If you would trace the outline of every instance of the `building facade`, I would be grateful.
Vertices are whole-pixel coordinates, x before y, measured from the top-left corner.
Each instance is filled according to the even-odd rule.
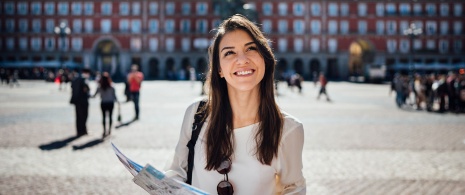
[[[88,67],[95,71],[108,71],[116,78],[123,78],[129,70],[131,64],[139,64],[148,79],[184,79],[187,66],[194,66],[198,72],[206,72],[208,62],[207,49],[213,35],[212,30],[221,23],[220,6],[211,0],[185,1],[180,0],[88,1],[65,1],[49,0],[17,1],[9,0],[0,2],[0,67],[33,67],[58,68],[64,67],[77,68]],[[256,10],[257,22],[267,36],[278,60],[277,69],[284,73],[296,72],[311,80],[314,72],[324,71],[331,79],[346,79],[362,63],[385,64],[391,72],[408,68],[413,62],[419,68],[428,71],[451,70],[464,65],[465,61],[463,24],[465,23],[464,2],[449,0],[404,1],[338,0],[316,1],[311,0],[291,1],[265,0],[261,1],[248,1],[244,8]],[[403,33],[412,23],[422,30],[422,34],[413,39]],[[71,34],[61,37],[53,31],[62,23],[66,24],[71,30]]]

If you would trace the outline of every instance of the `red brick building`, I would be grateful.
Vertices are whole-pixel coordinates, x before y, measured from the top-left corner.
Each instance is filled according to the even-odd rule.
[[[132,63],[140,64],[147,78],[160,79],[183,78],[181,71],[189,65],[194,66],[198,72],[206,71],[207,63],[207,55],[206,51],[212,36],[211,32],[220,22],[220,7],[210,0],[196,1],[166,0],[155,1],[145,0],[123,1],[66,1],[46,0],[20,1],[7,0],[0,2],[0,67],[42,67],[59,68],[63,64],[68,67],[88,67],[98,71],[107,71],[116,77],[124,76]],[[245,8],[253,9],[257,12],[258,22],[268,37],[278,59],[278,69],[285,72],[297,72],[310,80],[313,72],[323,71],[332,79],[346,79],[364,63],[386,64],[389,70],[408,69],[412,61],[418,70],[429,71],[450,70],[464,66],[465,60],[463,47],[465,39],[463,28],[465,3],[461,1],[444,0],[408,1],[394,0],[383,2],[366,0],[292,1],[264,0],[262,1],[249,1]],[[413,39],[403,34],[412,22],[422,29],[422,34]],[[55,31],[55,27],[63,22],[70,28],[71,33],[62,39]]]

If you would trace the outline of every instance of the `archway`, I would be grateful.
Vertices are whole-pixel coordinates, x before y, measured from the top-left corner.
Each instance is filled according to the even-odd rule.
[[[349,62],[348,67],[349,65],[349,76],[353,76],[357,77],[360,76],[364,76],[365,68],[365,66],[373,63],[374,59],[374,55],[375,53],[373,45],[367,40],[360,39],[351,43],[349,47]]]
[[[95,50],[95,58],[94,65],[93,69],[100,72],[107,72],[111,75],[113,76],[117,72],[119,61],[119,50],[116,44],[111,40],[102,40],[96,45]]]
[[[166,61],[166,66],[165,75],[166,79],[171,80],[175,80],[176,78],[175,62],[173,58],[168,58]]]
[[[304,62],[300,59],[296,59],[294,62],[294,68],[295,72],[301,75],[302,76],[304,76],[303,63]]]
[[[284,59],[279,59],[278,61],[276,75],[275,73],[275,78],[282,81],[285,81],[287,77],[287,61]]]
[[[189,79],[190,75],[189,73],[189,69],[191,65],[189,58],[186,57],[182,59],[181,63],[182,69],[181,68],[182,72],[181,70],[182,76],[180,73],[179,77],[180,75],[180,80],[185,80]]]
[[[156,58],[151,58],[149,61],[149,68],[148,77],[154,79],[159,79],[159,60]]]
[[[205,79],[205,77],[207,73],[208,69],[208,65],[206,59],[204,58],[199,58],[197,61],[196,70],[197,76],[198,78],[196,79],[201,80]]]
[[[318,79],[318,76],[321,70],[321,64],[319,60],[315,59],[311,59],[309,64],[310,66],[311,79],[313,80]]]

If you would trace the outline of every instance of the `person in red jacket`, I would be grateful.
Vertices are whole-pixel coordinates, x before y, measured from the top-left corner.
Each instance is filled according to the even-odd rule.
[[[321,72],[319,76],[319,80],[321,88],[320,89],[319,93],[317,97],[318,100],[323,93],[325,95],[328,102],[331,101],[326,91],[326,86],[328,81],[327,81],[326,77],[325,77],[323,72]]]
[[[143,73],[138,70],[138,65],[134,64],[131,67],[131,71],[128,75],[127,80],[129,84],[129,88],[132,98],[133,103],[134,101],[135,111],[135,116],[134,120],[138,120],[139,118],[139,111],[140,113],[139,104],[139,100],[141,84],[144,78],[144,77]]]

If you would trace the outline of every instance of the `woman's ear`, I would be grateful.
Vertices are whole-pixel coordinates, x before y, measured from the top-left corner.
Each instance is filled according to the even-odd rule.
[[[224,78],[224,76],[221,70],[219,70],[219,74],[221,78]]]

